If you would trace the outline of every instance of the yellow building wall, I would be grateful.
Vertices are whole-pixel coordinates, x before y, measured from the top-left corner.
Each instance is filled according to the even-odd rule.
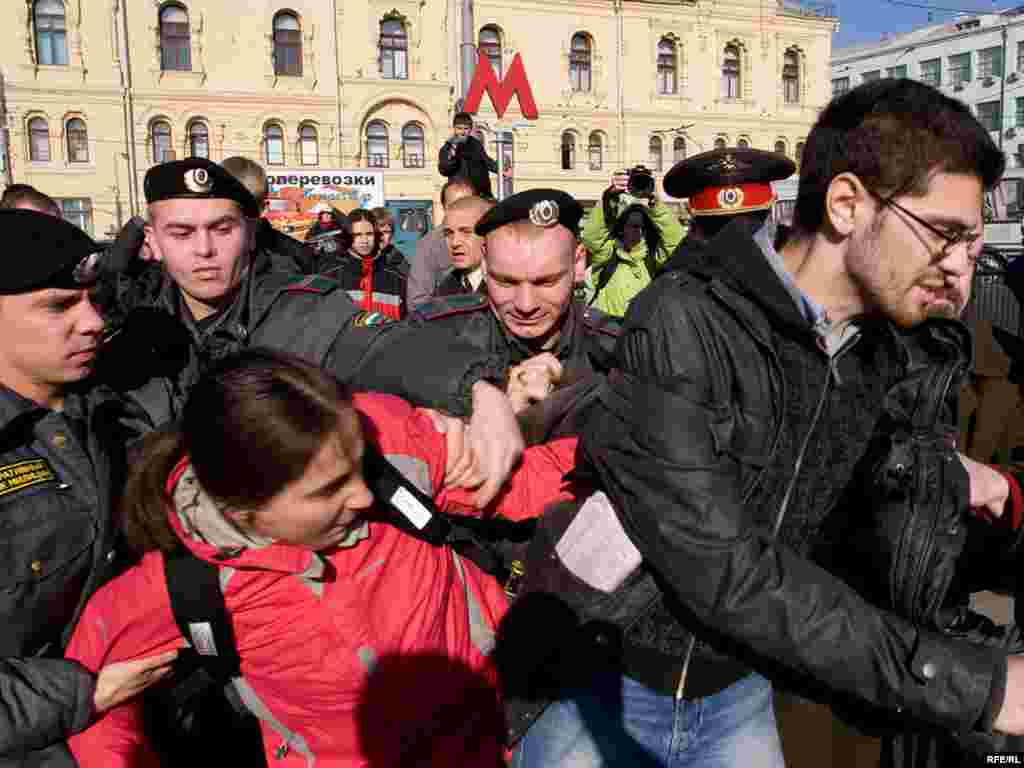
[[[285,138],[284,168],[300,167],[299,126],[309,124],[317,130],[320,169],[366,167],[365,130],[371,120],[383,120],[390,136],[384,191],[388,199],[436,200],[444,179],[436,171],[437,152],[451,132],[450,122],[462,88],[459,59],[461,0],[188,0],[179,3],[189,14],[192,72],[161,72],[157,0],[65,0],[68,66],[37,65],[31,0],[7,0],[0,11],[0,69],[3,73],[13,181],[30,183],[57,198],[91,198],[95,236],[106,237],[142,203],[142,177],[153,162],[151,127],[157,118],[169,122],[176,157],[188,156],[188,125],[200,119],[208,126],[211,159],[241,154],[264,161],[262,134],[268,121],[281,125]],[[780,12],[772,0],[730,0],[672,4],[625,0],[475,0],[474,31],[490,23],[501,31],[503,65],[507,68],[515,53],[521,53],[540,113],[537,121],[523,121],[516,99],[501,122],[485,96],[477,119],[489,129],[520,124],[514,132],[515,188],[558,186],[584,200],[598,200],[613,171],[640,163],[651,165],[650,136],[662,136],[663,172],[673,165],[674,129],[684,125],[687,154],[712,148],[717,137],[769,149],[782,140],[791,156],[829,97],[828,63],[834,20]],[[274,76],[272,19],[280,10],[294,11],[302,23],[303,75],[298,77]],[[408,36],[408,80],[383,79],[377,66],[380,21],[388,13],[402,20]],[[592,39],[592,86],[589,93],[572,93],[569,76],[569,40],[579,31]],[[668,34],[677,42],[678,94],[655,94],[657,41]],[[741,98],[724,102],[720,97],[722,52],[731,41],[742,49]],[[424,127],[425,168],[406,168],[401,151],[401,130],[411,121]],[[86,120],[89,134],[89,162],[73,164],[68,157],[65,125],[72,116]],[[784,52],[794,46],[800,51],[800,103],[785,104],[781,76]],[[48,119],[51,160],[30,161],[28,123],[35,115]],[[561,168],[561,137],[566,130],[577,135],[574,169]],[[603,137],[601,169],[590,169],[587,141],[595,130]],[[493,156],[493,134],[484,131]],[[133,189],[129,164],[137,165]]]

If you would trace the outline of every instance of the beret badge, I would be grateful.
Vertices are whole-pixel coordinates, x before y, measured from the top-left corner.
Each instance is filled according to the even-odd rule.
[[[549,200],[543,200],[534,204],[531,208],[529,214],[529,220],[536,226],[547,228],[559,224],[559,206],[555,201]]]
[[[208,194],[212,189],[213,183],[206,169],[202,168],[194,168],[185,172],[183,180],[186,188],[191,192],[197,194]]]

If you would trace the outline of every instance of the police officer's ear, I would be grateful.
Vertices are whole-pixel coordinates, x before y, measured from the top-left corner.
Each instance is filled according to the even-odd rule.
[[[584,281],[587,267],[587,259],[588,253],[586,247],[581,243],[577,243],[574,254],[574,283],[580,283]]]
[[[163,261],[163,255],[156,238],[154,227],[150,219],[147,219],[144,228],[145,235],[144,242],[144,246],[148,246],[150,252],[152,256],[152,261],[159,262]]]

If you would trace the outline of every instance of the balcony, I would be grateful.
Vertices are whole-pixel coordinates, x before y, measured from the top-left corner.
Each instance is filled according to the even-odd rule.
[[[832,2],[823,2],[816,0],[778,0],[778,12],[783,15],[824,18],[833,19],[837,18],[836,3]]]

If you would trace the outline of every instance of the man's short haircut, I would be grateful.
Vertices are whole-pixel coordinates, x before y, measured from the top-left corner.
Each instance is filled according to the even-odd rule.
[[[60,205],[52,198],[29,184],[17,183],[7,187],[0,199],[0,209],[13,209],[26,205],[49,212],[56,216],[62,216]]]
[[[374,218],[378,228],[386,224],[394,228],[394,216],[389,208],[382,206],[371,209],[371,213]]]
[[[442,187],[440,195],[440,201],[443,208],[446,207],[446,198],[449,191],[456,188],[468,189],[474,195],[478,195],[478,191],[467,177],[457,176],[448,180]]]
[[[452,124],[453,126],[464,125],[472,126],[473,122],[473,118],[469,113],[463,112],[459,112],[454,116]]]
[[[495,201],[479,196],[473,195],[458,199],[445,209],[445,214],[462,210],[474,209],[478,211],[478,219],[484,215],[496,205]]]
[[[239,181],[253,196],[261,207],[264,205],[268,192],[266,171],[260,164],[248,158],[241,156],[233,156],[222,161],[221,166]]]
[[[883,79],[862,85],[832,100],[819,117],[807,138],[803,152],[798,192],[793,225],[800,233],[809,234],[819,231],[824,221],[824,203],[829,185],[835,177],[844,172],[854,173],[869,190],[884,196],[924,196],[934,172],[970,175],[978,178],[986,190],[991,189],[1003,174],[1006,159],[985,129],[964,103],[944,95],[933,87],[908,79]]]

